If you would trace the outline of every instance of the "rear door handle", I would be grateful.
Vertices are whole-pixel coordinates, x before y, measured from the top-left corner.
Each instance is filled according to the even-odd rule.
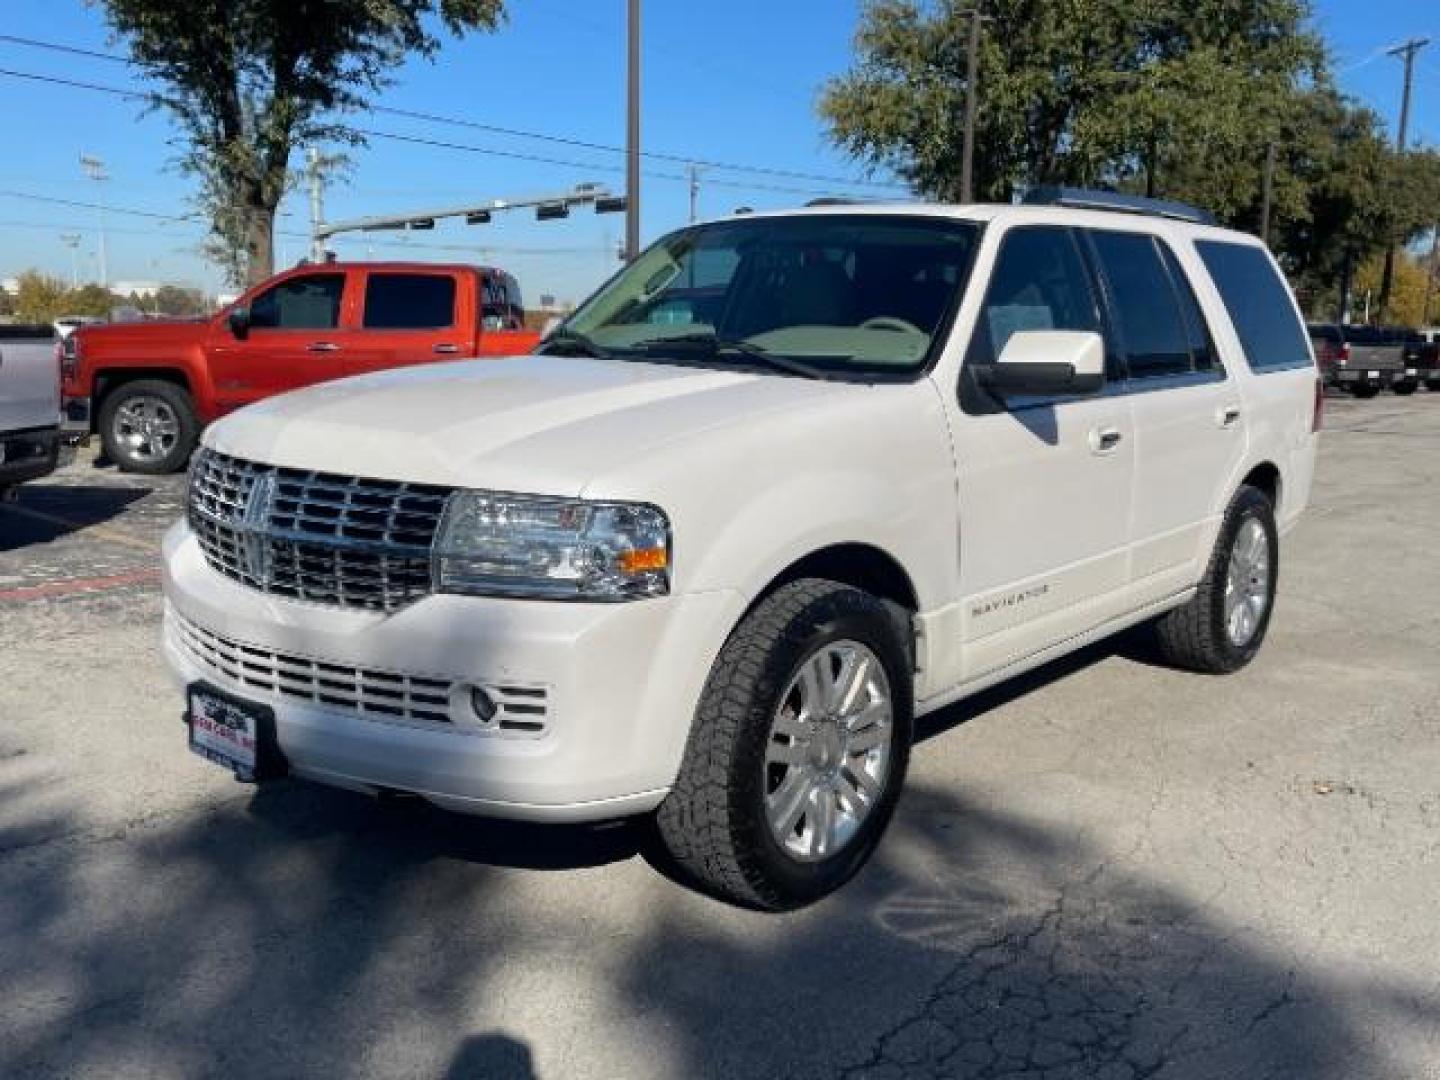
[[[459,354],[460,348],[458,345],[441,343],[443,344],[437,344],[432,347],[432,352],[436,354],[449,355]]]
[[[337,343],[321,341],[310,343],[307,347],[307,351],[317,353],[330,353],[337,352],[341,349]]]
[[[1112,453],[1117,449],[1123,438],[1122,434],[1117,428],[1106,428],[1102,429],[1092,429],[1089,435],[1089,444],[1093,454],[1104,455]]]
[[[1226,405],[1216,411],[1216,422],[1220,428],[1230,428],[1235,426],[1241,418],[1242,410],[1238,405]]]

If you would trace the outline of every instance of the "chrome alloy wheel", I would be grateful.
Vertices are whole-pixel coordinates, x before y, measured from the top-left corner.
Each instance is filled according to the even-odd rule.
[[[1269,600],[1271,572],[1270,543],[1264,527],[1259,520],[1252,517],[1246,519],[1238,531],[1231,549],[1224,601],[1225,626],[1230,643],[1238,649],[1248,645],[1260,628]]]
[[[159,397],[139,395],[125,401],[116,411],[113,423],[117,440],[137,462],[153,462],[161,460],[172,452],[181,435],[180,420],[171,406]]]
[[[764,761],[765,816],[773,837],[794,859],[810,863],[832,856],[852,840],[883,794],[889,770],[894,727],[892,694],[885,668],[871,648],[850,639],[828,642],[805,659],[782,695],[773,720]]]

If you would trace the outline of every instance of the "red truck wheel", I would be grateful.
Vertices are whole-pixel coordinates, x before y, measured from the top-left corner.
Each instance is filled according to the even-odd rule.
[[[199,426],[188,392],[175,384],[157,380],[139,380],[121,385],[105,398],[99,412],[99,430],[106,455],[124,471],[148,474],[162,474],[180,471],[186,466],[198,436]]]

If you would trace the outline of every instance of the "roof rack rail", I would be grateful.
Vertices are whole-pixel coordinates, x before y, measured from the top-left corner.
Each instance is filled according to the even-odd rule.
[[[868,200],[845,196],[822,196],[810,199],[803,205],[807,208],[849,205],[858,205]]]
[[[1059,186],[1040,186],[1028,191],[1022,200],[1023,205],[1044,205],[1156,216],[1203,225],[1217,225],[1217,220],[1211,212],[1181,202],[1086,188]]]

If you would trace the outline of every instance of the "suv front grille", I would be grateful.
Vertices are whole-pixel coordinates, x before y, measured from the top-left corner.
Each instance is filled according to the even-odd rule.
[[[428,594],[432,588],[430,552],[451,488],[353,477],[259,464],[204,449],[198,451],[190,475],[189,522],[212,569],[261,591],[318,603],[391,612]]]

